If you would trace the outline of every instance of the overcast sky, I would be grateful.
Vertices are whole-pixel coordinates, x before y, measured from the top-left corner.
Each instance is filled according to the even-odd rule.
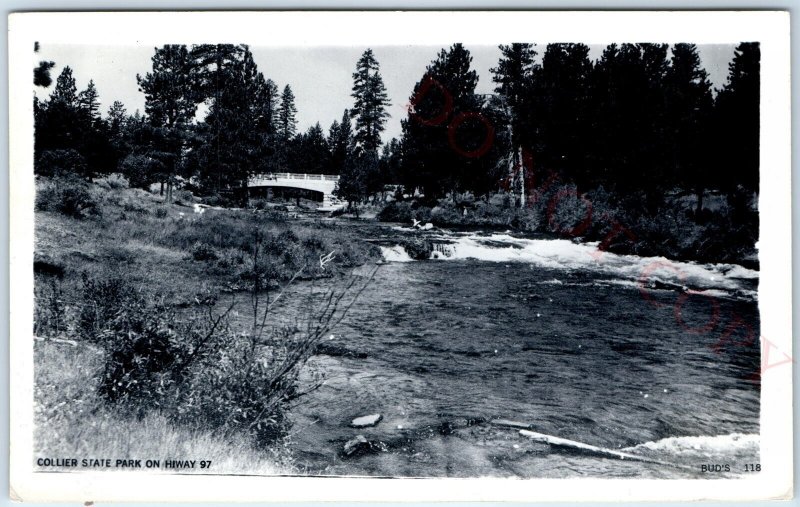
[[[277,83],[281,91],[288,82],[296,96],[298,131],[304,131],[318,121],[326,131],[334,119],[340,119],[345,108],[351,107],[353,100],[351,96],[352,78],[356,62],[365,48],[328,46],[317,48],[279,47],[261,47],[252,46],[251,50],[260,71]],[[144,74],[151,69],[152,46],[87,46],[43,44],[39,53],[34,55],[35,61],[50,60],[57,63],[52,72],[54,81],[65,65],[72,67],[78,90],[84,89],[90,79],[94,79],[100,98],[103,114],[115,100],[122,101],[131,114],[138,109],[144,113],[144,95],[137,89],[136,74]],[[441,48],[430,46],[374,46],[373,50],[378,61],[391,103],[390,114],[383,137],[384,141],[400,135],[400,120],[406,116],[406,108],[415,83],[421,78],[427,65],[434,59]],[[733,55],[734,45],[698,45],[701,61],[710,76],[713,86],[718,88],[723,85],[727,76],[727,66]],[[489,69],[496,66],[501,54],[497,46],[466,46],[473,58],[472,65],[479,75],[477,93],[491,93],[494,87]],[[590,46],[590,58],[597,59],[602,52],[604,46]],[[36,94],[41,97],[48,95],[54,86],[47,89],[37,89]],[[536,46],[539,52],[544,53],[544,46]]]

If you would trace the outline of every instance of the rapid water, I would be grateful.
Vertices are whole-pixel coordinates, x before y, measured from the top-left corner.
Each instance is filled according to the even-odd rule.
[[[748,325],[758,337],[757,272],[732,265],[703,265],[598,252],[596,246],[557,240],[515,238],[506,234],[485,235],[436,233],[427,236],[437,243],[432,260],[412,261],[402,247],[387,241],[382,248],[386,261],[328,341],[331,352],[315,356],[310,367],[326,376],[325,384],[296,407],[292,447],[300,467],[310,474],[392,476],[646,477],[651,478],[722,477],[701,472],[701,465],[728,464],[732,474],[743,474],[745,465],[759,462],[759,425],[758,340],[747,335]],[[539,432],[650,457],[676,466],[629,462],[572,453],[526,440],[516,431],[484,423],[495,417],[529,423]],[[344,443],[360,434],[379,445],[367,455],[348,458],[341,454]],[[354,417],[380,412],[384,418],[375,428],[355,429],[347,426]]]

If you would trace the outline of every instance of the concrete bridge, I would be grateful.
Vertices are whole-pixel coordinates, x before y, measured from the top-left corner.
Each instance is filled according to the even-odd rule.
[[[291,173],[269,173],[262,175],[254,176],[248,182],[248,188],[291,188],[307,190],[321,193],[323,197],[323,206],[330,206],[336,204],[336,198],[332,195],[337,183],[339,179],[339,175]]]

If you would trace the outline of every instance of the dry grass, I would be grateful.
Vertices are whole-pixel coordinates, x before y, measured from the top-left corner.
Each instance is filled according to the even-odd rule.
[[[268,249],[280,280],[286,281],[300,266],[307,265],[304,277],[325,277],[346,272],[351,268],[380,258],[379,249],[361,239],[357,231],[317,220],[293,220],[280,213],[255,213],[249,210],[209,210],[197,215],[191,207],[163,203],[162,197],[137,188],[107,188],[93,184],[88,191],[97,204],[98,215],[80,220],[54,211],[37,211],[36,216],[36,253],[66,268],[65,282],[67,293],[84,272],[91,276],[110,272],[122,275],[129,281],[153,292],[176,294],[176,298],[190,298],[201,291],[237,289],[238,265],[229,261],[233,258],[251,256],[255,234],[271,245]],[[199,261],[192,258],[192,250],[197,244],[208,245],[217,255]],[[333,251],[336,255],[325,271],[318,269],[320,256]],[[38,189],[53,184],[44,179],[36,184]]]
[[[274,475],[290,472],[290,456],[287,448],[276,449],[271,452],[257,451],[241,436],[229,434],[216,434],[171,424],[166,417],[153,412],[140,419],[120,417],[97,396],[98,371],[101,367],[102,355],[98,349],[79,342],[76,346],[50,341],[36,341],[35,348],[36,380],[35,385],[35,446],[34,459],[42,457],[107,458],[113,462],[117,459],[159,459],[162,463],[168,459],[195,460],[211,460],[211,469],[189,469],[182,472],[223,473],[244,473],[260,475]]]
[[[35,457],[92,457],[114,459],[167,459],[212,460],[212,469],[199,472],[268,474],[292,473],[288,438],[278,439],[273,445],[255,450],[252,435],[225,427],[214,431],[204,426],[178,424],[173,414],[151,410],[137,415],[119,410],[100,395],[99,383],[109,351],[76,336],[75,318],[84,302],[84,280],[122,279],[148,302],[157,296],[168,305],[192,305],[198,295],[236,289],[237,271],[249,267],[240,261],[251,255],[253,238],[263,238],[262,250],[278,268],[278,277],[297,271],[297,265],[309,265],[309,278],[332,277],[380,256],[378,249],[358,238],[356,231],[316,220],[295,221],[279,215],[241,210],[210,210],[196,215],[190,207],[164,203],[162,198],[142,190],[110,185],[89,185],[88,192],[95,203],[95,214],[78,217],[43,208],[36,212],[35,256],[49,267],[56,266],[62,274],[37,273],[37,290],[56,284],[67,327],[42,332],[52,338],[73,340],[73,344],[48,338],[35,342]],[[191,249],[198,244],[204,244],[216,254],[196,261]],[[335,256],[323,272],[319,270],[321,256],[335,250]],[[38,290],[42,304],[49,291]],[[46,180],[37,184],[53,187],[54,183]]]

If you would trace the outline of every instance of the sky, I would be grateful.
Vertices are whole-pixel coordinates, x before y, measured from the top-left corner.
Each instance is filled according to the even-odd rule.
[[[352,106],[352,76],[357,60],[366,48],[349,46],[299,47],[250,47],[260,72],[275,82],[281,90],[286,84],[290,85],[296,98],[298,131],[304,131],[319,121],[326,133],[333,120],[340,120],[344,109]],[[144,113],[144,96],[138,89],[136,73],[144,75],[151,69],[152,46],[108,45],[104,46],[50,45],[44,43],[34,57],[34,64],[41,60],[55,61],[56,65],[51,72],[54,81],[65,65],[71,66],[79,90],[85,88],[91,78],[97,87],[103,113],[116,100],[120,100],[131,114],[137,109]],[[378,61],[391,104],[385,131],[382,136],[384,141],[401,136],[400,120],[406,117],[408,103],[415,84],[423,76],[426,66],[434,59],[441,48],[437,46],[410,46],[376,46],[372,48]],[[714,87],[719,88],[726,82],[728,64],[733,55],[734,45],[698,45],[698,53]],[[494,88],[489,69],[496,66],[501,54],[497,46],[465,46],[473,56],[472,67],[479,75],[476,93],[491,93]],[[590,45],[590,59],[600,58],[604,46]],[[54,89],[52,84],[48,89],[37,88],[36,95],[43,99]],[[544,46],[535,47],[540,54],[544,52]]]

